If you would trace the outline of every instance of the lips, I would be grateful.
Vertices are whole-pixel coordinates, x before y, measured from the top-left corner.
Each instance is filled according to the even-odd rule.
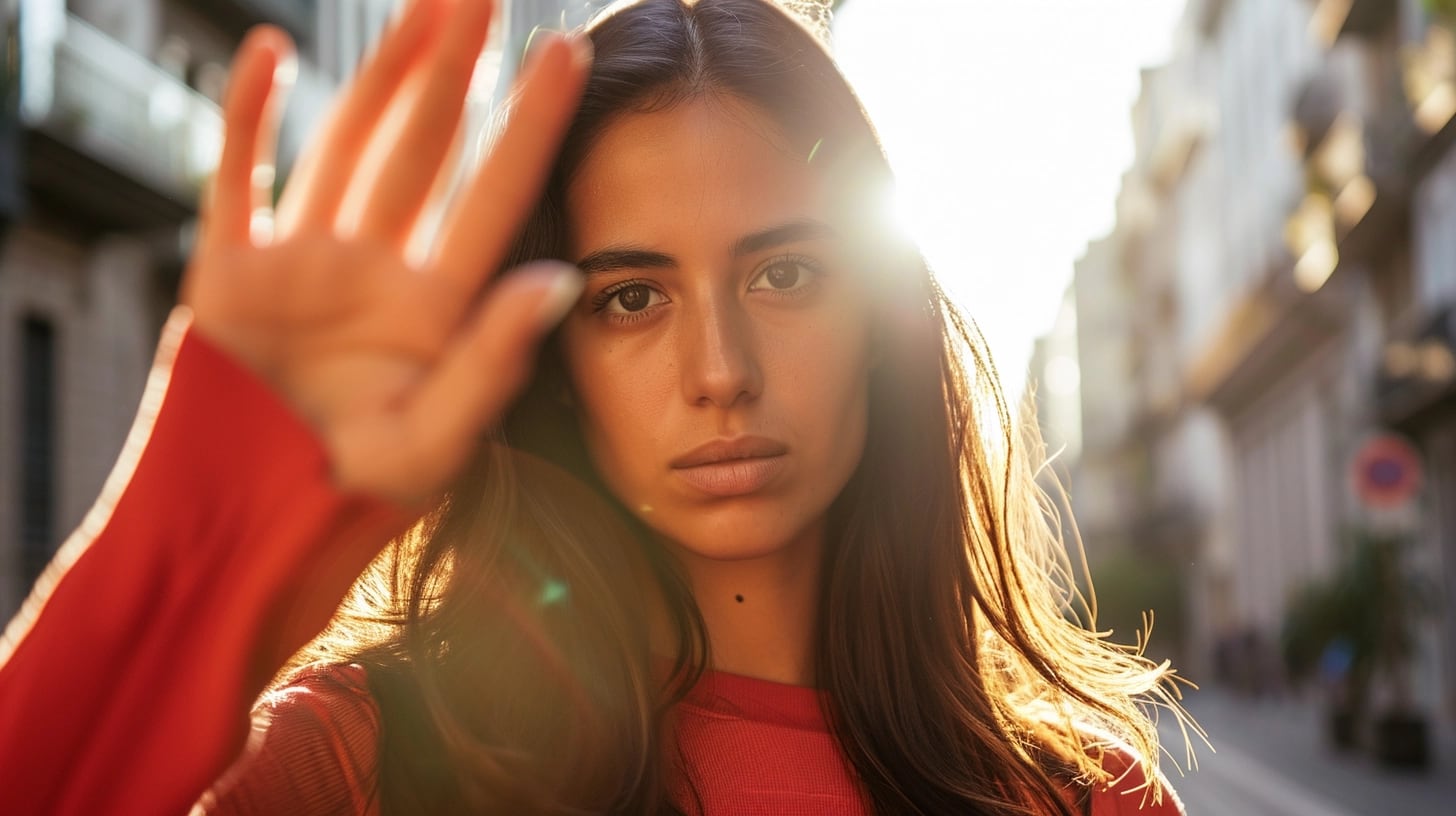
[[[675,469],[717,464],[728,461],[781,456],[787,452],[787,447],[782,443],[770,439],[759,437],[745,436],[730,440],[716,440],[703,445],[673,460],[670,464]]]
[[[773,481],[783,470],[786,464],[787,446],[777,441],[760,437],[740,437],[732,440],[716,440],[701,446],[673,460],[670,464],[675,474],[694,489],[715,497],[727,497],[747,495],[761,490]]]

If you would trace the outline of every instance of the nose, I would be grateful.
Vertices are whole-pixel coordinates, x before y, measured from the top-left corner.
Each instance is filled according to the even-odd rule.
[[[761,394],[763,379],[753,342],[751,322],[736,304],[709,303],[703,308],[685,316],[687,323],[679,333],[680,343],[679,351],[684,397],[689,404],[727,408],[756,399]]]

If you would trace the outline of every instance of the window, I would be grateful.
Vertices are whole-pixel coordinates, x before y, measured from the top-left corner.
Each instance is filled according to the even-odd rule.
[[[57,391],[55,329],[49,320],[33,316],[24,318],[21,335],[21,423],[20,502],[19,506],[21,574],[27,586],[34,581],[51,557],[55,546]]]

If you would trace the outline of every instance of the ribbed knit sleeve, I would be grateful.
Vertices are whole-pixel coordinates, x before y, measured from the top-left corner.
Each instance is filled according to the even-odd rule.
[[[380,726],[379,709],[369,691],[364,670],[356,664],[315,668],[291,680],[287,686],[266,695],[255,710],[253,732],[243,756],[198,804],[195,816],[272,816],[289,812],[314,816],[372,816],[378,813],[377,767]]]
[[[325,451],[312,430],[257,377],[191,330],[189,311],[179,307],[168,320],[134,428],[97,504],[59,552],[0,642],[0,786],[8,814],[182,814],[229,767],[245,745],[252,702],[290,655],[323,628],[353,581],[388,540],[412,524],[413,515],[385,501],[338,491],[331,483]]]

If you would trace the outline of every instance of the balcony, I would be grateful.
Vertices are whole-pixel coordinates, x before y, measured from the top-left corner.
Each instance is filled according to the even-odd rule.
[[[1292,123],[1302,138],[1306,184],[1305,197],[1289,218],[1286,229],[1288,247],[1298,261],[1294,273],[1302,290],[1317,290],[1343,259],[1377,260],[1407,221],[1412,164],[1419,141],[1416,123],[1395,88],[1401,80],[1398,74],[1353,58],[1358,52],[1336,49],[1298,96],[1292,112]],[[1364,88],[1388,89],[1384,93]]]
[[[1403,228],[1407,218],[1412,150],[1413,126],[1407,115],[1377,112],[1363,117],[1349,113],[1341,114],[1331,127],[1329,135],[1311,157],[1309,164],[1312,194],[1329,196],[1335,237],[1341,255],[1373,260],[1390,247],[1396,231]]]
[[[1395,427],[1415,428],[1437,417],[1442,405],[1456,405],[1456,304],[1448,303],[1436,309],[1419,325],[1410,330],[1393,332],[1383,351],[1383,361],[1376,379],[1376,394],[1382,420]]]
[[[1415,161],[1418,173],[1429,170],[1444,154],[1456,137],[1456,90],[1456,34],[1449,20],[1439,19],[1428,25],[1421,39],[1406,44],[1402,49],[1405,95],[1420,133],[1421,141]]]
[[[185,0],[198,10],[212,22],[239,36],[251,26],[265,22],[281,26],[302,44],[312,43],[317,33],[318,0]]]
[[[1347,286],[1323,286],[1313,292],[1304,291],[1289,278],[1287,274],[1271,275],[1240,297],[1187,367],[1183,388],[1190,400],[1205,403],[1226,417],[1237,413],[1269,391],[1270,384],[1288,375],[1292,365],[1349,329],[1352,305]]]
[[[1389,0],[1352,0],[1349,13],[1342,28],[1342,34],[1364,37],[1372,37],[1377,36],[1387,30],[1397,17],[1399,3]]]
[[[1177,105],[1158,129],[1149,158],[1150,176],[1161,190],[1170,190],[1176,186],[1182,177],[1192,158],[1210,131],[1214,115],[1211,107],[1198,101],[1190,100]]]
[[[20,106],[24,124],[40,137],[30,139],[31,187],[61,206],[78,209],[76,216],[102,224],[148,226],[180,221],[196,208],[201,183],[214,166],[221,146],[222,120],[216,105],[155,65],[69,13],[50,36],[33,36],[26,42],[26,77]]]
[[[236,5],[252,10],[262,18],[288,26],[303,29],[312,30],[317,8],[317,0],[232,0]]]
[[[1133,111],[1133,126],[1139,159],[1137,169],[1160,192],[1167,192],[1177,185],[1191,158],[1213,129],[1217,112],[1207,97],[1199,75],[1196,57],[1183,55],[1160,67],[1143,69],[1142,88]]]
[[[1340,36],[1350,36],[1362,38],[1374,38],[1386,32],[1397,18],[1399,3],[1394,0],[1319,0],[1313,14],[1314,28],[1328,45]]]

